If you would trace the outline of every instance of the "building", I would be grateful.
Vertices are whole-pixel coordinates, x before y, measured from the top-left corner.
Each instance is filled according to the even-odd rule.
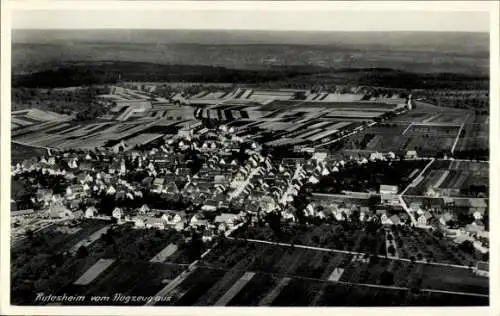
[[[476,275],[485,277],[489,277],[489,263],[487,262],[483,262],[479,261],[481,262],[477,262],[476,266],[473,269],[473,271]]]
[[[399,200],[397,196],[398,191],[398,187],[393,185],[386,185],[382,184],[380,187],[379,191],[381,198],[381,203],[386,204],[392,204],[399,203]]]
[[[240,217],[236,214],[226,213],[222,213],[222,214],[217,216],[214,221],[215,224],[219,224],[223,223],[225,224],[230,228],[234,227],[234,226],[239,218]]]
[[[418,158],[417,152],[414,150],[411,150],[407,151],[407,152],[405,156],[406,159],[414,159]]]

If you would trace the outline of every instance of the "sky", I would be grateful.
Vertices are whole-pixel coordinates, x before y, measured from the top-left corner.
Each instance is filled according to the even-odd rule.
[[[377,10],[373,11],[357,10],[316,10],[309,8],[305,10],[294,10],[289,8],[285,10],[236,10],[232,9],[216,10],[144,10],[74,10],[69,9],[59,10],[30,10],[14,11],[11,16],[13,29],[90,29],[113,28],[138,29],[175,29],[258,30],[293,30],[316,31],[452,31],[475,32],[488,32],[490,27],[488,11],[425,11]]]

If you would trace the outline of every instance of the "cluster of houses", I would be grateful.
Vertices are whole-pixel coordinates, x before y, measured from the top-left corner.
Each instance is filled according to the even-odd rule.
[[[479,251],[487,251],[487,233],[481,221],[487,207],[484,201],[469,201],[468,207],[474,216],[474,221],[462,228],[451,227],[455,216],[453,212],[443,212],[437,207],[423,207],[421,203],[410,203],[409,213],[402,208],[397,186],[381,185],[379,192],[381,202],[376,211],[352,202],[318,201],[314,199],[302,210],[297,210],[290,206],[305,184],[316,184],[324,178],[346,166],[347,162],[335,159],[324,152],[315,152],[310,159],[296,158],[273,159],[270,155],[264,156],[259,145],[250,140],[245,151],[247,159],[242,163],[236,157],[242,145],[247,141],[235,136],[232,130],[223,126],[215,129],[208,129],[195,124],[181,130],[177,136],[154,148],[146,150],[128,150],[124,152],[103,151],[81,153],[70,151],[39,159],[28,159],[11,167],[13,175],[22,175],[27,172],[36,171],[48,176],[63,176],[66,182],[66,190],[55,195],[51,188],[39,188],[33,199],[45,211],[40,214],[47,218],[67,219],[72,218],[115,218],[118,223],[132,223],[136,228],[181,229],[203,229],[207,238],[220,231],[227,232],[246,219],[255,222],[266,213],[279,212],[284,221],[296,222],[297,211],[302,211],[306,217],[313,217],[320,220],[332,218],[338,221],[351,220],[354,212],[358,213],[360,222],[377,221],[384,225],[406,225],[412,222],[409,215],[414,216],[419,227],[443,227],[458,239],[471,240]],[[104,196],[111,196],[118,200],[137,200],[143,198],[145,192],[173,200],[180,198],[198,207],[188,210],[152,210],[145,204],[139,208],[115,208],[109,216],[100,215],[93,205]],[[393,153],[372,153],[367,157],[353,159],[359,164],[395,158]],[[411,157],[416,157],[416,153],[408,153]],[[455,203],[463,203],[457,200],[451,200]]]

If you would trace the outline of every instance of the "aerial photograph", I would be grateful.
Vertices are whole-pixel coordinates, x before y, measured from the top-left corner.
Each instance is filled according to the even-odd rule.
[[[11,82],[10,243],[10,305],[22,306],[196,306],[367,307],[490,306],[489,264],[490,42],[488,12],[420,13],[420,29],[403,27],[410,17],[397,18],[376,12],[367,17],[355,12],[300,12],[193,12],[180,18],[177,12],[104,12],[94,19],[47,11],[20,12],[12,28]],[[202,14],[207,27],[189,27],[191,22]],[[394,25],[380,30],[371,21],[382,21],[381,26]],[[112,28],[107,26],[119,20],[123,23]]]

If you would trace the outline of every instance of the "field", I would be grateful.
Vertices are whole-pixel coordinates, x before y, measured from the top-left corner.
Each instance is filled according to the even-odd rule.
[[[11,145],[11,164],[14,165],[19,162],[21,162],[26,159],[43,156],[47,155],[47,150],[42,148],[33,147],[12,142]]]
[[[55,293],[60,287],[68,282],[69,276],[74,277],[80,276],[84,270],[75,270],[82,272],[78,274],[71,273],[73,268],[67,267],[63,269],[64,265],[69,263],[66,259],[73,258],[63,254],[71,249],[78,243],[86,239],[92,234],[106,226],[107,222],[96,220],[91,220],[78,224],[79,230],[72,230],[61,224],[55,224],[41,230],[33,235],[33,237],[28,236],[14,247],[11,248],[11,292],[12,304],[32,304],[36,293],[43,291]],[[88,269],[94,262],[91,263],[84,260],[76,260],[71,259],[72,266]]]
[[[140,231],[130,232],[125,228],[116,229],[89,246],[85,255],[79,255],[55,269],[50,279],[39,281],[44,290],[50,289],[59,294],[85,296],[85,300],[68,304],[99,305],[143,305],[145,301],[124,301],[113,295],[118,291],[120,295],[143,296],[161,295],[165,298],[154,305],[197,306],[215,305],[236,306],[286,306],[291,304],[299,306],[399,306],[413,303],[417,305],[432,305],[441,290],[472,293],[467,300],[455,299],[460,294],[450,294],[445,305],[483,305],[487,298],[479,295],[488,295],[488,279],[476,276],[467,268],[444,267],[407,260],[394,260],[385,258],[385,247],[375,247],[384,244],[384,233],[380,231],[341,232],[340,225],[321,225],[296,234],[300,240],[291,237],[291,232],[287,236],[295,242],[295,246],[231,239],[223,239],[213,249],[191,268],[187,268],[189,261],[175,255],[183,251],[182,247],[163,263],[150,261],[160,251],[175,240],[175,233],[168,231]],[[353,247],[360,251],[377,250],[381,256],[359,256],[346,252],[304,248],[301,244],[330,247],[337,247],[335,240],[339,240],[349,248]],[[107,259],[109,266],[99,273],[95,272],[88,282],[76,282],[101,259]],[[342,269],[337,281],[330,279],[335,269]],[[409,291],[418,280],[422,280],[416,291]],[[102,300],[91,299],[97,295],[110,297]],[[29,300],[32,294],[25,292],[24,300]],[[339,300],[343,295],[349,295],[347,300]],[[378,300],[370,299],[375,294]]]
[[[41,245],[47,249],[56,249],[59,251],[67,251],[74,247],[79,241],[86,239],[94,233],[103,228],[108,224],[106,221],[96,220],[86,220],[83,222],[78,224],[79,230],[71,234],[62,233],[64,231],[56,228],[61,227],[67,227],[63,224],[55,224],[38,232],[36,238],[40,240],[42,244]],[[19,243],[16,247],[12,249],[13,254],[24,256],[23,254],[28,249],[33,247],[33,242],[26,238],[23,242]],[[37,250],[41,252],[45,250]]]
[[[287,225],[283,227],[283,231],[279,237],[268,227],[244,227],[233,233],[235,237],[261,240],[324,248],[363,253],[370,255],[381,256],[387,256],[385,244],[385,231],[383,227],[371,228],[366,225],[357,227],[353,225],[343,225],[339,223],[324,223],[318,226],[312,225],[305,227]],[[394,226],[390,228],[395,239],[399,258],[409,259],[426,260],[439,263],[460,265],[467,266],[483,259],[480,253],[470,253],[458,248],[451,240],[437,233],[432,233],[424,229],[409,229],[405,227]]]
[[[175,134],[182,125],[190,120],[179,117],[166,117],[160,120],[153,118],[149,120],[137,120],[129,122],[112,121],[97,121],[92,123],[78,124],[59,123],[55,122],[44,126],[39,125],[37,128],[23,129],[17,130],[12,135],[12,139],[16,141],[27,145],[54,148],[70,148],[91,149],[113,145],[123,140],[127,145],[132,147],[139,144],[145,144],[154,140],[166,134]]]
[[[417,260],[421,260],[425,259],[434,262],[453,264],[467,266],[483,259],[481,254],[475,252],[471,253],[465,251],[459,248],[449,238],[445,237],[438,233],[434,233],[424,229],[414,229],[410,230],[404,227],[398,227],[396,226],[391,229],[397,246],[399,258],[413,258]]]
[[[463,134],[460,138],[456,147],[455,150],[459,152],[482,151],[487,151],[489,148],[489,116],[481,115],[471,115],[464,126],[463,130]]]
[[[99,274],[97,278],[87,285],[72,284],[68,285],[60,290],[61,296],[63,292],[68,295],[85,296],[86,300],[83,302],[78,302],[75,304],[82,305],[144,305],[145,301],[139,302],[129,302],[119,299],[118,294],[125,296],[153,296],[166,284],[172,280],[186,268],[184,266],[136,261],[126,261],[115,261],[105,271]],[[108,297],[111,299],[97,300],[91,300],[91,296],[101,296]]]
[[[400,193],[428,163],[428,160],[401,160],[393,161],[390,165],[386,162],[377,161],[359,165],[355,162],[352,166],[348,165],[339,171],[320,179],[320,182],[313,186],[314,191],[320,193],[328,193],[337,194],[343,191],[364,192],[368,192],[371,190],[377,192],[382,184],[399,186],[398,187]]]
[[[416,150],[418,155],[423,156],[442,156],[449,153],[456,148],[460,134],[462,124],[466,123],[474,114],[470,111],[438,107],[430,104],[420,102],[416,102],[415,108],[392,119],[379,124],[360,132],[346,140],[342,148],[345,151],[376,152],[374,151],[387,152],[391,151],[398,154],[404,154],[409,150]]]
[[[406,192],[407,195],[428,195],[429,188],[437,189],[443,192],[443,196],[460,197],[488,197],[489,175],[489,164],[485,162],[459,161],[443,160],[435,160],[415,184],[410,187]]]
[[[199,306],[222,304],[228,306],[256,306],[260,305],[287,306],[293,305],[298,306],[399,306],[407,304],[424,305],[433,305],[441,294],[440,290],[469,292],[481,295],[488,293],[488,283],[486,278],[476,277],[469,269],[452,268],[438,269],[430,265],[385,259],[358,261],[353,255],[257,243],[249,241],[226,240],[211,251],[184,280],[168,294],[174,297],[173,301],[156,305]],[[446,304],[455,305],[484,304],[487,299],[479,296],[473,296],[464,301],[455,298],[459,294],[450,294]],[[337,266],[344,269],[339,281],[328,281],[329,277]],[[416,280],[422,280],[420,291],[413,294],[408,290]],[[393,281],[388,283],[382,283],[381,274],[389,270]],[[368,299],[375,294],[378,300]],[[346,294],[345,300],[341,299]]]
[[[70,233],[64,233],[66,226],[50,227],[38,232],[33,240],[27,239],[13,250],[12,257],[13,302],[17,304],[32,304],[36,293],[46,291],[63,294],[86,295],[89,300],[92,295],[114,295],[118,290],[125,295],[153,295],[185,269],[188,263],[193,261],[187,247],[182,244],[182,237],[176,231],[164,230],[137,230],[123,226],[115,227],[102,235],[96,241],[85,247],[78,247],[73,255],[63,253],[69,251],[81,242],[88,240],[92,234],[106,225],[105,221],[85,221],[79,230],[74,230]],[[151,262],[161,250],[173,243],[179,243],[178,249],[162,262]],[[87,272],[100,260],[110,260],[110,266],[101,272],[97,270]],[[84,304],[105,304],[110,302],[97,302],[85,301]],[[118,305],[131,303],[117,301],[110,303]],[[81,282],[73,283],[80,279]]]
[[[164,248],[171,244],[175,245],[177,244],[181,245],[182,236],[174,230],[152,230],[134,229],[126,225],[124,226],[118,226],[113,228],[106,237],[98,240],[88,248],[90,256],[105,258],[113,258],[119,260],[142,260],[149,261],[156,257]],[[171,263],[177,263],[186,264],[191,262],[187,255],[185,247],[178,246],[178,249],[169,256],[164,261]]]

